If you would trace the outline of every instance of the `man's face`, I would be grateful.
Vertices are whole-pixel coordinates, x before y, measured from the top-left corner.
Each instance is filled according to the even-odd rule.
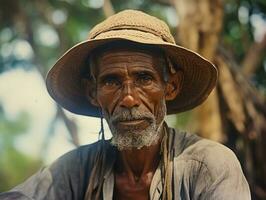
[[[96,100],[103,112],[104,117],[107,121],[113,135],[112,143],[117,146],[120,150],[124,149],[139,148],[152,145],[158,141],[160,137],[162,124],[166,115],[165,94],[165,82],[164,82],[161,68],[162,58],[158,54],[132,50],[126,50],[122,50],[108,51],[100,55],[97,62],[98,66],[96,76]]]

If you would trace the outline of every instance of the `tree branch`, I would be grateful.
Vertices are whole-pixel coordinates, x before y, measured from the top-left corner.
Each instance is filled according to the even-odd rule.
[[[266,32],[261,42],[256,42],[252,44],[247,52],[246,56],[241,65],[243,74],[247,77],[250,77],[256,70],[259,66],[259,62],[261,61],[262,57],[263,54],[266,48]]]
[[[45,85],[45,79],[47,71],[42,67],[41,66],[41,60],[39,52],[36,44],[33,37],[33,29],[32,24],[29,17],[27,15],[24,10],[20,8],[20,10],[19,14],[17,14],[20,20],[16,20],[16,25],[23,28],[24,31],[23,31],[27,38],[27,39],[31,46],[35,54],[33,62],[35,67],[41,76],[43,80],[43,81]],[[67,117],[63,111],[62,108],[57,105],[57,112],[56,117],[60,117],[63,121],[64,122],[69,133],[72,139],[73,144],[77,146],[79,146],[78,136],[77,131],[77,127],[75,123],[71,120],[67,118]],[[52,25],[46,14],[45,14],[37,4],[36,8],[41,15],[44,20],[49,24]],[[42,4],[46,10],[50,10],[48,5],[44,5],[44,3]],[[64,42],[60,42],[61,45],[65,44]],[[60,49],[65,49],[62,47],[64,46],[60,46]],[[60,34],[60,30],[56,30],[59,32]]]
[[[80,145],[79,142],[78,136],[77,127],[76,123],[72,120],[69,119],[66,115],[62,108],[58,105],[57,104],[57,109],[58,115],[59,115],[61,119],[63,119],[64,122],[69,133],[71,137],[72,142],[75,146],[79,146]]]
[[[104,0],[103,9],[105,16],[108,17],[115,14],[115,13],[114,9],[110,0]]]

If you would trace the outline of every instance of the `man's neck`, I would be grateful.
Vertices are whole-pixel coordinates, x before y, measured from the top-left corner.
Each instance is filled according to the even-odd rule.
[[[123,174],[127,176],[130,180],[134,182],[138,182],[138,180],[144,177],[149,173],[154,174],[155,171],[158,166],[160,159],[161,137],[160,140],[155,144],[148,147],[144,147],[140,149],[136,149],[136,148],[128,150],[124,150],[120,151],[119,152],[118,158],[116,164],[116,172],[119,174]]]

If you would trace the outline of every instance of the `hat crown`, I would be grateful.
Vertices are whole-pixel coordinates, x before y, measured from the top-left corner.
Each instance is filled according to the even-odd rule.
[[[157,18],[136,10],[125,10],[111,16],[102,22],[97,25],[90,31],[88,39],[95,39],[95,38],[102,33],[105,33],[109,31],[128,30],[136,30],[138,31],[150,33],[156,36],[161,38],[163,41],[175,44],[175,41],[166,23],[161,20]]]

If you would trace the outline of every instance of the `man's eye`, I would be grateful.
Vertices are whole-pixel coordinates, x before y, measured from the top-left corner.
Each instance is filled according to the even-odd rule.
[[[102,85],[105,86],[111,87],[112,86],[118,86],[120,83],[117,79],[113,78],[106,78],[102,81]]]
[[[137,83],[143,85],[148,85],[152,83],[153,77],[151,75],[145,74],[142,74],[138,75],[137,79]]]

